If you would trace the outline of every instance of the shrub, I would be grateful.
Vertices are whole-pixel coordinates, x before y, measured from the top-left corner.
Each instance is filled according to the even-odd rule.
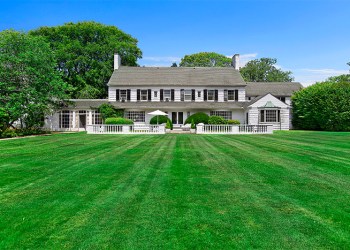
[[[193,119],[191,121],[191,129],[196,129],[196,126]]]
[[[292,98],[293,110],[293,126],[298,129],[313,130],[342,131],[350,131],[350,74],[338,77],[333,77],[322,83],[317,83],[295,93]]]
[[[159,125],[160,124],[167,123],[167,121],[170,119],[166,116],[162,115],[157,115],[159,116],[153,116],[150,121],[150,124],[157,124],[157,120]]]
[[[4,138],[9,138],[16,137],[18,136],[14,129],[7,128],[7,129],[2,132],[1,137]]]
[[[227,124],[227,122],[223,117],[219,116],[210,116],[208,122],[208,124]]]
[[[160,115],[159,116],[155,116],[151,118],[150,123],[150,124],[154,125],[157,124],[157,117],[158,119],[158,124],[162,124],[164,123],[168,124],[169,121],[170,126],[171,127],[167,129],[172,129],[173,127],[172,121],[166,116]]]
[[[133,124],[133,121],[129,119],[120,117],[110,117],[105,120],[105,124],[122,124],[120,125],[125,124]]]
[[[104,119],[104,120],[108,118],[115,117],[123,117],[124,115],[124,110],[120,109],[116,109],[113,105],[106,103],[104,103],[99,106],[98,110],[101,115],[102,119]]]
[[[190,116],[186,119],[185,124],[190,124],[192,121],[193,120],[196,125],[199,123],[209,124],[208,123],[209,116],[205,113],[201,112],[197,112],[199,113],[196,113]]]
[[[227,120],[227,124],[234,125],[239,125],[240,123],[240,121],[238,120]]]
[[[173,127],[172,123],[170,119],[168,119],[165,127],[167,129],[172,129]]]

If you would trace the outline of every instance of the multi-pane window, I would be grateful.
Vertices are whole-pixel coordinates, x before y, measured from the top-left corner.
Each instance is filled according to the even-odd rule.
[[[233,119],[232,118],[232,112],[230,111],[210,111],[210,116],[219,116],[227,120]]]
[[[70,128],[72,115],[70,111],[68,110],[62,110],[59,114],[59,128]]]
[[[207,100],[215,100],[215,90],[208,90],[207,95]]]
[[[163,91],[164,98],[163,96],[164,100],[169,101],[171,98],[171,90],[169,89],[167,89]]]
[[[201,96],[201,91],[198,91],[197,94],[200,99]]]
[[[147,101],[148,99],[148,91],[146,90],[141,90],[140,93],[140,99],[143,101]]]
[[[127,90],[120,90],[120,100],[122,101],[126,101],[127,99]]]
[[[104,123],[102,122],[102,118],[101,114],[96,111],[92,111],[92,124],[100,124]]]
[[[268,123],[269,122],[273,123],[280,122],[280,110],[272,109],[273,110],[267,109],[263,110],[260,110],[260,122],[264,123],[264,122]]]
[[[124,116],[129,119],[135,122],[145,122],[145,112],[143,111],[125,111]]]
[[[190,90],[185,90],[184,93],[184,100],[187,101],[191,101],[192,99],[192,91]]]
[[[235,90],[229,90],[227,91],[228,97],[227,95],[228,99],[229,100],[235,100]]]
[[[157,98],[158,91],[154,91],[154,97]]]

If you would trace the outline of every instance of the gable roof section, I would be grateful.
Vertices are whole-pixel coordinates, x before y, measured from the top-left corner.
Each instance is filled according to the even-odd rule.
[[[108,83],[108,86],[204,86],[247,86],[238,70],[231,67],[120,67],[119,69],[114,71]]]
[[[250,102],[245,104],[245,107],[265,108],[281,107],[283,108],[291,106],[283,102],[270,93],[267,93],[267,94],[260,96],[256,98]]]
[[[292,96],[292,94],[296,91],[300,90],[303,86],[298,82],[247,82],[246,91],[246,96],[259,96],[264,95],[268,93],[270,93],[275,96]]]

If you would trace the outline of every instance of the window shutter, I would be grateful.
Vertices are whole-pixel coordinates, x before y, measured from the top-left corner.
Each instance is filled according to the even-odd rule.
[[[204,101],[207,101],[207,89],[204,89],[204,96],[203,94]]]
[[[127,89],[127,101],[130,101],[131,100],[131,96],[130,98],[131,94],[131,90],[129,89]]]
[[[181,101],[184,101],[184,89],[179,90],[181,91]]]
[[[226,88],[224,91],[224,101],[228,101],[228,91]]]
[[[235,93],[235,101],[238,101],[238,90],[236,89],[234,93]]]
[[[118,89],[116,89],[116,101],[120,101],[120,90]]]
[[[218,101],[218,90],[215,90],[215,101]]]
[[[171,101],[174,101],[175,97],[174,99],[175,91],[174,89],[171,89]]]
[[[151,96],[151,91],[153,90],[149,89],[148,90],[148,101],[151,101],[152,97]]]
[[[195,101],[195,89],[192,89],[192,101]]]
[[[140,101],[140,89],[137,89],[137,101]]]
[[[281,121],[280,116],[280,110],[277,110],[277,119],[279,123]]]
[[[163,101],[164,98],[163,95],[164,97],[163,93],[163,89],[160,89],[160,101]]]

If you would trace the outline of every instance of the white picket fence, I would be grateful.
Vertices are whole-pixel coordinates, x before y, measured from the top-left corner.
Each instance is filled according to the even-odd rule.
[[[102,124],[100,125],[88,125],[87,128],[87,133],[90,134],[165,134],[165,125],[142,125],[144,124],[136,125],[112,125]]]
[[[273,125],[212,125],[198,124],[197,127],[196,133],[199,134],[272,134],[273,132]]]

